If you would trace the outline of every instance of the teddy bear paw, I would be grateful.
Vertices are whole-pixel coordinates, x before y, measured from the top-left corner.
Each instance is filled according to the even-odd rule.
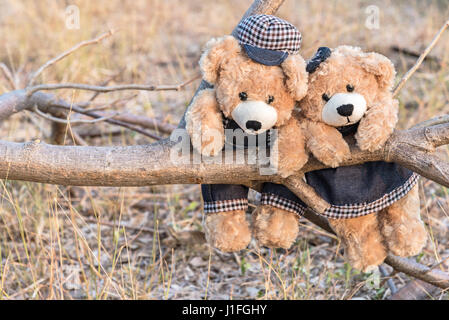
[[[382,148],[389,136],[385,132],[381,131],[371,130],[370,131],[366,130],[364,132],[363,128],[359,129],[356,135],[357,144],[361,151],[366,151],[373,152]]]
[[[218,155],[224,146],[224,136],[218,130],[210,129],[203,129],[202,134],[197,134],[192,136],[191,141],[193,146],[195,150],[199,151],[202,155],[207,156],[214,156]]]
[[[323,144],[321,149],[313,152],[314,156],[321,162],[326,165],[334,168],[339,166],[341,162],[349,158],[351,154],[350,149],[348,145],[344,140],[337,146],[331,146],[327,147]]]
[[[290,248],[296,239],[298,234],[298,217],[295,213],[277,208],[268,205],[264,205],[257,208],[253,215],[254,233],[260,245],[272,248],[282,248],[286,249]]]
[[[208,214],[206,215],[205,223],[206,239],[210,245],[224,252],[232,252],[241,250],[247,247],[251,239],[251,234],[248,223],[245,216],[245,211],[241,210]]]
[[[403,257],[407,257],[412,256],[419,254],[427,243],[427,233],[424,225],[421,221],[417,221],[412,225],[410,224],[406,225],[402,225],[396,228],[394,232],[387,232],[389,227],[384,227],[384,234],[386,234],[385,241],[387,243],[389,251],[395,255]]]
[[[383,263],[387,255],[386,248],[382,245],[373,248],[371,252],[367,251],[358,253],[350,252],[350,250],[346,250],[346,256],[349,263],[354,269],[359,270],[363,272],[369,272],[374,271],[377,267]]]

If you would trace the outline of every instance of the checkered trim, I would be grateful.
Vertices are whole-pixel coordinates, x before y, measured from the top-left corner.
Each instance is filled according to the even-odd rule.
[[[248,206],[248,200],[246,199],[234,199],[230,200],[226,200],[210,202],[204,202],[204,213],[213,213],[230,211],[241,210],[246,210]]]
[[[255,15],[247,18],[240,22],[237,27],[238,39],[241,44],[246,44],[264,49],[288,52],[290,54],[295,54],[299,52],[302,36],[296,27],[284,20],[271,15]]]
[[[413,173],[409,179],[403,184],[384,196],[370,203],[354,204],[350,204],[341,206],[337,206],[333,205],[322,214],[328,218],[337,219],[343,219],[354,218],[366,215],[372,213],[377,212],[391,205],[395,202],[399,200],[407,194],[418,181],[420,175]]]
[[[306,209],[306,208],[298,203],[279,196],[271,193],[263,193],[261,197],[261,203],[264,205],[268,205],[288,211],[295,213],[299,215],[303,215]]]
[[[370,203],[354,204],[343,205],[341,206],[333,205],[322,214],[324,217],[335,219],[344,219],[355,218],[377,212],[391,205],[406,195],[418,181],[420,175],[413,173],[409,179],[402,185],[380,198]],[[271,193],[262,194],[261,202],[265,205],[270,205],[282,209],[296,213],[299,215],[303,215],[307,208],[300,204]]]

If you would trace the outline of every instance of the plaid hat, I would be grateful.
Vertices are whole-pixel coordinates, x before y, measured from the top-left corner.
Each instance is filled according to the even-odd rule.
[[[254,15],[242,20],[237,27],[237,39],[251,59],[259,63],[270,66],[279,65],[287,58],[288,54],[295,54],[299,52],[302,37],[298,29],[287,21],[271,15]]]

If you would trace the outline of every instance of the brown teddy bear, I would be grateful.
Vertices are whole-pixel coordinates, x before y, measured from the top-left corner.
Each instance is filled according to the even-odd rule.
[[[306,180],[331,206],[324,214],[329,220],[330,224],[342,241],[347,258],[352,266],[359,270],[368,271],[382,263],[389,252],[401,256],[415,255],[421,251],[426,242],[427,236],[424,225],[420,218],[420,205],[417,182],[418,176],[409,170],[396,164],[379,161],[352,166],[338,167],[339,163],[350,156],[350,151],[347,141],[354,141],[361,150],[375,151],[382,147],[392,133],[398,119],[398,101],[393,98],[392,92],[395,70],[391,61],[378,53],[365,53],[359,47],[341,46],[332,50],[325,47],[320,48],[315,56],[308,63],[309,81],[308,94],[299,102],[301,123],[306,140],[306,147],[318,160],[332,168],[306,173]]]
[[[213,88],[205,89],[199,92],[192,102],[186,114],[186,129],[190,136],[194,149],[206,156],[214,156],[219,154],[227,142],[235,148],[247,148],[251,137],[256,137],[260,148],[264,141],[273,138],[277,144],[277,150],[270,157],[277,156],[278,172],[285,177],[302,167],[308,158],[301,129],[297,120],[291,116],[296,102],[304,97],[307,91],[307,80],[306,63],[298,53],[301,37],[297,29],[289,23],[276,17],[267,15],[256,15],[243,20],[238,27],[238,38],[227,36],[209,41],[200,60],[200,68],[204,78]],[[251,239],[250,227],[245,217],[245,212],[248,206],[248,188],[241,185],[215,184],[217,185],[202,185],[202,193],[204,204],[206,238],[211,245],[226,252],[244,249]],[[255,236],[262,245],[274,247],[289,247],[296,238],[298,230],[298,217],[294,209],[294,204],[288,199],[294,195],[281,185],[266,183],[263,188],[262,204],[256,211],[254,218]],[[228,136],[228,131],[244,133],[243,145]],[[270,129],[277,129],[277,137],[272,138]],[[275,200],[272,195],[277,195]]]

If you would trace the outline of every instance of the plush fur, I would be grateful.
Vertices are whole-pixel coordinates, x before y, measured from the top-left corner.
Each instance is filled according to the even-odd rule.
[[[272,114],[275,110],[276,120],[274,125],[278,130],[278,152],[270,155],[272,159],[277,156],[278,172],[285,177],[300,169],[308,161],[308,155],[305,151],[305,140],[298,120],[291,117],[296,102],[306,95],[308,74],[305,70],[306,65],[304,59],[298,55],[291,55],[279,66],[267,66],[255,62],[248,57],[235,38],[230,35],[207,42],[206,49],[200,60],[200,66],[204,79],[215,87],[199,92],[186,113],[186,128],[191,138],[193,146],[200,153],[207,156],[217,155],[222,149],[224,145],[223,115],[232,120],[235,109],[247,102],[254,102],[251,107],[260,106]],[[248,225],[240,211],[234,211],[208,215],[205,220],[207,236],[211,245],[225,251],[236,251],[246,247],[251,237]],[[281,221],[285,215],[285,221],[275,225],[266,224],[258,226],[255,235],[265,244],[289,247],[295,239],[296,233],[271,232],[276,228],[288,224],[293,229],[298,228],[297,221],[289,214],[266,205],[263,209],[265,220]],[[246,97],[243,102],[241,93],[245,93]],[[260,116],[257,111],[254,116]]]
[[[355,137],[358,147],[362,150],[374,151],[381,148],[393,131],[398,119],[398,101],[392,97],[392,89],[395,73],[394,67],[390,60],[380,54],[363,52],[360,48],[341,46],[332,51],[331,56],[319,66],[315,72],[309,75],[309,86],[307,96],[299,102],[301,122],[306,140],[306,148],[319,160],[329,166],[336,167],[345,159],[350,156],[350,150],[341,133],[334,127],[325,123],[322,116],[323,110],[332,97],[340,93],[360,94],[366,102],[366,111],[361,119],[356,119],[355,122],[360,121]],[[380,212],[352,219],[329,219],[330,224],[342,241],[348,261],[355,268],[365,271],[369,271],[381,264],[389,252],[401,256],[408,256],[418,254],[425,245],[427,237],[425,227],[420,218],[418,186],[415,186],[405,197]]]
[[[264,205],[257,208],[253,214],[254,235],[258,240],[260,245],[275,248],[282,248],[289,249],[296,239],[298,234],[298,217],[296,213],[291,212],[276,208],[266,205]]]

